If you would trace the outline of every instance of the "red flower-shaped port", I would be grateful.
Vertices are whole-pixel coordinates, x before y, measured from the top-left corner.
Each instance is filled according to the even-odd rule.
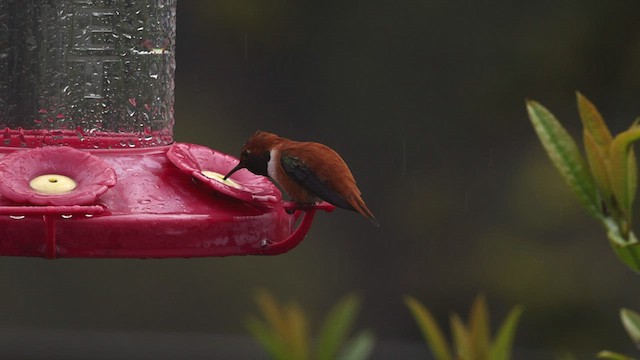
[[[6,198],[19,203],[27,203],[37,205],[85,205],[93,202],[110,187],[116,185],[116,176],[115,171],[99,158],[87,152],[64,146],[49,146],[26,150],[16,151],[0,159],[0,194]]]
[[[266,202],[274,203],[281,201],[281,194],[277,187],[266,178],[252,173],[245,169],[238,171],[229,179],[223,180],[224,176],[238,164],[238,159],[232,156],[212,150],[203,146],[184,143],[174,143],[167,152],[167,156],[171,162],[183,172],[193,176],[211,190],[248,202],[260,204]]]

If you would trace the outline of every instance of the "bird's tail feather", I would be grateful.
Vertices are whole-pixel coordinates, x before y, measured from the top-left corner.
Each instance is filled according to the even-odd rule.
[[[359,195],[353,195],[348,201],[351,206],[353,210],[361,214],[371,221],[375,225],[380,228],[380,226],[372,212],[369,210],[364,201]]]

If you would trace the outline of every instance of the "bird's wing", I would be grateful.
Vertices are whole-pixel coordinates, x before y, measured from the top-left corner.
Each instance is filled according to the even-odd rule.
[[[308,159],[314,163],[313,167],[317,172],[312,171],[305,162],[301,160],[300,156],[296,156],[296,151],[292,149],[281,152],[280,163],[285,173],[294,181],[321,199],[342,208],[353,210],[353,208],[336,190],[332,188],[327,178],[321,176],[329,169],[326,169],[314,159]]]

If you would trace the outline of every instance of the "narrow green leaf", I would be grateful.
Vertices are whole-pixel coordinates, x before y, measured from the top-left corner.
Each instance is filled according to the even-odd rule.
[[[625,224],[621,224],[623,236],[626,236],[630,230],[630,226],[632,210],[632,205],[635,195],[637,184],[637,166],[632,146],[634,142],[640,139],[640,126],[635,126],[630,129],[619,134],[612,141],[609,152],[610,156],[610,173],[612,190],[620,210],[624,214]]]
[[[290,348],[290,352],[292,355],[291,359],[302,360],[306,360],[310,359],[309,337],[310,337],[309,332],[308,322],[302,308],[296,303],[291,303],[286,309],[287,322],[288,326],[286,339]]]
[[[453,313],[450,318],[450,324],[452,336],[453,337],[454,357],[457,359],[474,360],[475,358],[473,353],[473,349],[469,332],[459,315]]]
[[[354,294],[349,294],[337,303],[329,312],[324,321],[319,335],[317,351],[317,360],[330,360],[334,358],[339,348],[346,340],[359,310],[360,304],[360,299]]]
[[[597,356],[599,359],[616,360],[633,360],[635,359],[621,354],[605,350],[598,353]]]
[[[278,334],[271,329],[263,322],[253,316],[248,318],[245,324],[247,329],[258,343],[262,346],[272,359],[277,360],[286,360],[290,358],[284,343]]]
[[[551,112],[537,102],[531,100],[527,102],[527,108],[529,117],[538,136],[542,144],[553,163],[582,203],[593,216],[600,219],[602,217],[599,200],[594,182],[574,141],[563,127]]]
[[[613,138],[602,116],[593,103],[579,92],[576,92],[577,104],[581,121],[583,125],[583,140],[588,163],[593,177],[601,194],[604,201],[609,209],[613,208],[611,184],[609,173],[609,148]]]
[[[285,334],[287,330],[286,319],[283,311],[273,296],[265,289],[258,289],[255,296],[255,300],[268,325],[276,332],[280,334]]]
[[[632,270],[637,273],[640,273],[640,244],[636,243],[628,245],[619,245],[611,241],[612,246],[614,251],[620,260]]]
[[[585,131],[591,135],[597,145],[605,151],[609,146],[612,140],[612,136],[603,118],[600,113],[592,102],[579,92],[576,93],[579,114]]]
[[[522,306],[516,306],[511,310],[498,331],[494,342],[491,348],[489,359],[492,360],[510,360],[512,347],[518,322],[524,310]]]
[[[480,295],[476,297],[476,298],[471,308],[469,323],[470,338],[472,345],[472,352],[477,359],[486,359],[489,352],[491,339],[489,313],[486,301],[484,296]]]
[[[623,308],[620,312],[620,316],[624,327],[632,340],[636,345],[640,344],[640,314],[631,310]]]
[[[607,235],[609,239],[609,242],[613,250],[620,260],[631,269],[637,273],[640,273],[640,244],[632,230],[627,237],[623,237],[620,229],[616,221],[610,217],[603,218],[603,223],[607,229]]]
[[[336,360],[364,360],[370,357],[375,346],[375,336],[371,331],[365,330],[359,333],[348,341],[338,355]]]
[[[434,318],[427,308],[414,298],[410,296],[405,296],[405,303],[408,307],[417,323],[433,355],[436,360],[452,360],[451,352],[443,334]]]
[[[620,230],[612,219],[606,218],[605,221],[609,230],[607,234],[612,248],[620,260],[631,269],[637,273],[640,273],[640,245],[634,233],[630,232],[626,238],[622,237]]]
[[[638,169],[636,157],[635,152],[632,145],[629,152],[628,163],[629,174],[628,176],[630,199],[631,204],[630,205],[632,209],[634,199],[636,195],[638,179]],[[631,217],[631,213],[629,216]]]
[[[609,210],[616,210],[614,206],[609,169],[609,159],[608,148],[605,149],[599,146],[593,136],[593,135],[585,130],[583,132],[583,140],[589,166],[591,173],[603,200],[606,204]]]

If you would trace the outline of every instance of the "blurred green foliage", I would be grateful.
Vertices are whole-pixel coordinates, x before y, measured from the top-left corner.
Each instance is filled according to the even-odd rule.
[[[429,310],[422,303],[410,296],[406,296],[405,301],[418,325],[436,360],[506,360],[510,359],[517,324],[523,311],[522,306],[517,306],[510,311],[493,339],[491,338],[490,318],[488,308],[484,296],[477,296],[471,308],[468,324],[466,326],[459,315],[454,313],[450,318],[450,325],[453,341],[452,346],[448,345],[442,330]]]
[[[634,142],[640,140],[640,126],[637,121],[627,130],[613,137],[596,107],[582,94],[577,93],[578,110],[582,121],[584,145],[589,163],[588,168],[575,142],[565,129],[550,111],[535,101],[527,101],[529,117],[547,153],[570,187],[590,213],[604,225],[612,247],[621,260],[633,270],[640,273],[640,244],[632,230],[632,218],[633,204],[637,187],[637,162],[633,147]]]
[[[604,225],[612,247],[623,263],[636,272],[640,274],[640,245],[632,229],[632,220],[633,202],[636,194],[638,177],[637,161],[633,148],[634,143],[640,139],[640,121],[636,120],[629,129],[613,137],[599,111],[583,94],[577,93],[578,108],[583,127],[583,140],[589,166],[588,170],[574,141],[551,112],[535,101],[526,101],[530,119],[547,153],[570,187],[590,213]],[[640,315],[628,309],[621,309],[620,316],[624,327],[636,346],[640,346]],[[598,358],[613,360],[633,360],[627,356],[609,351],[598,352]]]
[[[620,312],[620,317],[623,325],[628,334],[633,342],[637,349],[640,345],[640,314],[634,311],[627,309],[622,308]],[[602,359],[615,360],[634,360],[634,359],[621,354],[605,350],[606,351],[601,351],[597,356]]]
[[[255,299],[263,319],[252,316],[247,320],[246,326],[250,332],[274,360],[331,360],[335,359],[354,360],[363,360],[369,357],[374,347],[374,336],[370,331],[364,330],[349,338],[354,322],[359,310],[360,304],[359,298],[353,294],[348,295],[340,300],[333,306],[325,317],[317,335],[317,342],[311,335],[308,315],[304,311],[297,303],[279,304],[273,296],[266,290],[259,290],[256,294]]]

